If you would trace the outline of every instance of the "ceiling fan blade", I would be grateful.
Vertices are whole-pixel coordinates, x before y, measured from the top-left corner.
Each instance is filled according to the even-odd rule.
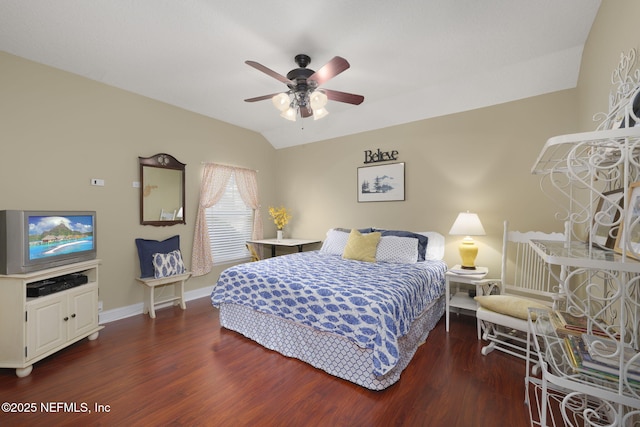
[[[246,102],[253,102],[260,101],[273,98],[274,96],[279,94],[280,93],[276,93],[272,94],[256,97],[243,100]]]
[[[288,79],[280,74],[259,63],[252,61],[247,60],[245,63],[250,66],[288,85],[294,83]]]
[[[335,57],[309,77],[308,80],[312,80],[316,82],[318,87],[327,81],[332,78],[336,76],[350,67],[350,65],[347,60],[339,56],[335,56]]]
[[[301,117],[304,118],[309,117],[313,115],[313,112],[311,108],[307,106],[305,107],[300,107],[299,109]]]
[[[364,100],[364,96],[344,92],[326,89],[322,88],[321,90],[326,94],[328,99],[335,101],[347,103],[357,105],[361,104]]]

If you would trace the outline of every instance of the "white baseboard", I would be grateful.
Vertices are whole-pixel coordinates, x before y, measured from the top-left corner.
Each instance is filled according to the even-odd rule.
[[[144,304],[141,303],[105,311],[99,313],[99,324],[103,324],[122,319],[143,313]],[[185,300],[188,301],[197,299],[208,296],[212,293],[212,287],[202,288],[185,292]],[[156,309],[157,309],[169,306],[174,302],[168,302],[165,304],[156,305]]]

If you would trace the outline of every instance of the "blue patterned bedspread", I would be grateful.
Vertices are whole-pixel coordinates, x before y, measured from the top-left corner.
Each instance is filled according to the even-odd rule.
[[[446,265],[443,261],[428,261],[412,264],[372,263],[343,259],[339,256],[317,251],[292,254],[234,266],[223,271],[212,293],[212,304],[217,307],[223,303],[241,304],[262,312],[272,314],[310,326],[318,330],[344,335],[362,348],[373,349],[374,375],[383,375],[395,366],[399,358],[397,340],[407,333],[412,322],[430,303],[444,293]]]

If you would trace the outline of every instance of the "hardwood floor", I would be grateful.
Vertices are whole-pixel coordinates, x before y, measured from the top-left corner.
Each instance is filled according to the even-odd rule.
[[[0,425],[110,425],[321,426],[528,426],[528,410],[524,402],[524,361],[496,352],[485,357],[480,354],[481,343],[476,340],[475,318],[452,315],[450,334],[445,333],[444,317],[417,352],[398,383],[383,391],[371,391],[331,376],[304,363],[268,350],[234,332],[220,329],[217,310],[212,307],[208,298],[188,302],[186,312],[175,307],[158,310],[156,320],[140,315],[107,324],[96,341],[84,340],[36,364],[30,376],[17,379],[13,369],[0,369],[0,402],[35,403],[35,413],[0,413]],[[102,405],[103,412],[96,412],[96,405]]]

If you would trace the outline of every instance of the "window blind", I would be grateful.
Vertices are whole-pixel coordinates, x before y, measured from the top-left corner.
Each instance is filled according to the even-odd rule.
[[[248,260],[252,257],[246,247],[246,241],[251,239],[253,223],[253,210],[245,205],[239,193],[234,174],[232,174],[223,196],[219,202],[213,206],[206,209],[207,230],[209,235],[214,264],[220,264]]]

